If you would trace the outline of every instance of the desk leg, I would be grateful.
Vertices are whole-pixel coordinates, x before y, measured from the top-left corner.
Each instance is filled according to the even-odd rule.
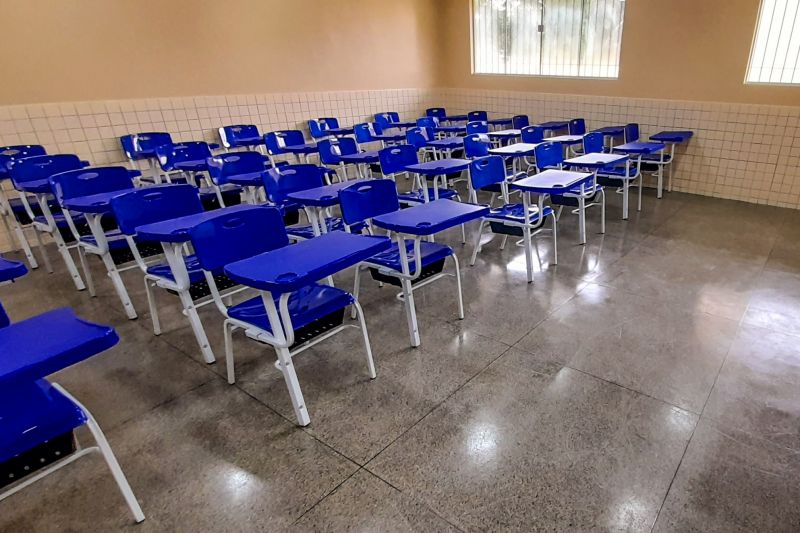
[[[57,225],[48,205],[48,194],[37,194],[36,196],[43,214],[51,231],[51,235],[57,246],[58,251],[62,257],[69,273],[78,291],[85,290],[85,285],[78,271],[74,261]]]
[[[622,220],[628,220],[629,214],[629,196],[630,180],[624,178],[623,183],[623,195]],[[627,168],[626,173],[627,175]]]
[[[585,208],[585,199],[583,195],[583,185],[581,188],[581,194],[578,199],[579,221],[579,240],[582,245],[586,243],[586,231]]]
[[[523,227],[523,234],[525,253],[527,279],[528,283],[533,283],[532,260],[532,253],[531,232],[529,224],[530,202],[530,193],[523,190],[523,205],[524,209],[523,214],[523,219],[525,223]]]
[[[32,269],[38,268],[38,264],[33,254],[24,232],[17,219],[4,192],[1,188],[3,184],[0,184],[0,212],[10,236],[13,228],[13,232],[19,242],[29,264]],[[11,227],[9,227],[9,218],[11,221]]]
[[[400,278],[403,297],[412,347],[416,347],[421,344],[411,281],[404,278]],[[405,239],[403,235],[398,233],[396,236],[396,240],[399,251],[402,273],[405,275],[410,275],[410,270],[408,256],[405,247]]]

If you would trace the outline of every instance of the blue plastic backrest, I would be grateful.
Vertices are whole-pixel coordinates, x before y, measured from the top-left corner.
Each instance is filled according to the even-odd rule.
[[[264,135],[264,140],[267,150],[270,155],[278,155],[286,153],[282,147],[289,146],[302,145],[306,143],[303,133],[299,130],[280,130],[271,132]]]
[[[488,121],[488,113],[485,111],[470,111],[467,116],[469,122],[476,121]]]
[[[46,151],[44,147],[40,145],[12,145],[8,146],[0,147],[0,179],[8,177],[8,170],[10,163],[16,159],[42,155],[46,155]]]
[[[341,161],[339,156],[359,153],[358,147],[355,139],[351,137],[343,137],[336,139],[326,139],[319,142],[318,145],[320,160],[323,164],[338,165]]]
[[[339,122],[337,118],[331,117],[322,117],[318,119],[319,123],[323,130],[337,129],[340,128]]]
[[[428,128],[414,128],[406,131],[406,140],[407,144],[413,146],[417,151],[425,147],[429,141],[433,139],[433,135]]]
[[[122,148],[128,158],[134,160],[150,157],[157,147],[166,144],[170,144],[173,142],[170,134],[165,132],[142,132],[140,133],[125,135],[120,137]]]
[[[584,153],[588,154],[591,153],[602,153],[604,150],[604,135],[600,132],[593,132],[586,134],[583,138],[583,145]]]
[[[388,179],[375,179],[355,183],[339,191],[339,198],[343,221],[348,225],[355,224],[382,214],[398,211],[400,207],[395,183]]]
[[[529,117],[526,115],[515,115],[512,119],[512,128],[517,129],[521,129],[529,125]]]
[[[257,126],[252,124],[240,124],[238,125],[234,125],[224,126],[223,129],[227,142],[232,146],[236,146],[237,141],[244,139],[253,139],[261,136]]]
[[[133,188],[133,181],[129,170],[122,166],[108,166],[104,167],[93,167],[68,171],[52,175],[49,179],[53,187],[53,191],[60,204],[65,200],[73,198]]]
[[[557,166],[564,162],[563,147],[560,142],[547,142],[537,146],[534,151],[536,167],[540,170],[553,166]]]
[[[640,136],[639,129],[639,125],[636,123],[630,123],[625,126],[624,139],[625,143],[636,142],[639,140]]]
[[[399,114],[396,112],[386,112],[382,113],[378,113],[374,115],[375,122],[384,128],[386,128],[393,123],[399,122]]]
[[[269,200],[279,206],[284,203],[288,194],[299,191],[323,186],[326,169],[312,164],[298,164],[294,165],[287,165],[268,170],[263,177],[264,186]]]
[[[583,135],[586,133],[586,129],[585,120],[582,118],[578,118],[574,119],[571,119],[568,124],[568,130],[570,135]]]
[[[176,218],[202,212],[203,208],[199,195],[198,189],[188,184],[169,184],[152,186],[131,191],[112,198],[111,205],[120,230],[127,235],[135,235],[137,227],[147,224]]]
[[[464,139],[464,153],[467,158],[483,157],[489,155],[489,150],[491,146],[489,136],[484,133],[477,133],[468,135]]]
[[[419,163],[418,158],[417,149],[413,146],[409,144],[403,144],[384,148],[379,151],[379,158],[382,174],[386,176],[405,171],[405,166]]]
[[[360,123],[353,126],[355,138],[358,143],[366,143],[371,142],[375,140],[373,133],[380,134],[377,130],[376,126],[372,124],[368,123]],[[378,128],[381,126],[377,126]]]
[[[435,117],[439,119],[444,119],[447,117],[445,108],[438,107],[440,108],[430,108],[426,109],[426,116],[431,117]]]
[[[166,171],[170,171],[174,169],[174,164],[180,162],[206,160],[213,155],[207,142],[201,141],[192,141],[183,143],[173,144],[173,143],[162,145],[156,148],[156,155],[162,169]]]
[[[416,126],[419,128],[424,128],[435,129],[439,124],[439,120],[435,117],[421,117],[416,120]]]
[[[262,206],[253,206],[248,209],[239,209],[234,212],[227,212],[223,209],[217,211],[217,215],[204,221],[190,229],[189,233],[195,254],[202,268],[208,271],[218,271],[228,264],[288,245],[289,241],[280,211],[276,207]]]
[[[544,130],[541,126],[537,126],[528,126],[521,129],[521,139],[523,143],[529,143],[534,144],[543,142],[544,138]]]
[[[35,180],[46,179],[55,174],[62,172],[84,168],[86,166],[77,155],[71,154],[58,154],[54,155],[45,155],[35,156],[18,159],[13,160],[9,170],[9,175],[15,185]]]
[[[470,163],[470,178],[473,189],[479,190],[489,185],[503,182],[506,178],[505,164],[503,158],[498,155],[491,155],[491,156],[479,158]]]
[[[466,130],[467,134],[478,133],[489,133],[489,126],[487,121],[483,120],[481,121],[472,121],[467,123]]]
[[[268,168],[268,160],[260,153],[254,151],[244,152],[245,151],[224,154],[217,156],[211,157],[207,160],[209,173],[213,181],[218,185],[222,185],[228,182],[228,177],[237,175],[248,174],[263,172]]]

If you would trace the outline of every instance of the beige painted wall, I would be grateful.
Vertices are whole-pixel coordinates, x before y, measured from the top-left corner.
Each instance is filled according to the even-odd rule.
[[[431,87],[435,80],[435,1],[427,0],[0,0],[0,65],[3,80],[0,84],[0,104],[75,101],[148,97],[418,87]]]
[[[744,78],[759,5],[759,0],[628,0],[623,35],[619,80],[562,79],[534,77],[471,75],[470,18],[470,0],[439,0],[440,11],[448,23],[442,25],[442,49],[447,59],[442,65],[442,73],[438,83],[445,87],[558,93],[705,101],[800,105],[800,87],[744,85]]]

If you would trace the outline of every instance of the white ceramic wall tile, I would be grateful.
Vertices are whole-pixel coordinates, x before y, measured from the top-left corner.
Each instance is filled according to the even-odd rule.
[[[673,175],[673,188],[678,191],[785,207],[800,208],[800,107],[624,98],[521,92],[456,89],[442,89],[433,97],[453,115],[476,110],[486,110],[492,116],[510,116],[516,114],[528,114],[532,122],[584,117],[589,129],[632,122],[639,123],[642,137],[664,130],[692,130],[696,135],[686,146],[679,148]]]
[[[148,131],[168,131],[177,141],[200,140],[218,142],[218,128],[225,125],[240,124],[256,124],[262,132],[291,128],[307,131],[306,121],[310,118],[325,116],[337,117],[344,126],[373,119],[374,112],[397,111],[405,119],[412,119],[424,113],[424,109],[435,104],[432,89],[408,89],[275,94],[178,97],[114,101],[72,102],[0,107],[0,146],[16,144],[43,144],[50,153],[74,153],[96,165],[105,165],[125,161],[117,139],[124,134]]]

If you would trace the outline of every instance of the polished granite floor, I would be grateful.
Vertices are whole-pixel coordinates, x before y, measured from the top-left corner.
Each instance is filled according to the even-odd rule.
[[[286,390],[270,350],[238,337],[235,342],[239,381],[232,387],[223,380],[224,364],[204,365],[174,296],[160,294],[164,334],[152,336],[141,278],[135,271],[125,276],[141,318],[126,321],[108,282],[96,267],[97,299],[75,291],[62,269],[51,275],[39,270],[0,291],[0,298],[16,320],[56,306],[71,305],[87,318],[116,325],[123,341],[116,348],[53,376],[92,410],[105,431],[148,517],[136,527],[100,459],[83,460],[0,504],[0,531],[481,531],[800,531],[800,212],[673,193],[658,201],[647,191],[643,211],[621,222],[618,196],[610,193],[607,234],[598,235],[598,212],[590,216],[588,245],[577,246],[576,217],[566,213],[560,225],[559,265],[553,266],[550,238],[537,239],[543,266],[526,285],[523,250],[511,243],[501,252],[497,239],[487,244],[474,267],[466,266],[469,254],[453,233],[445,236],[462,257],[466,320],[458,321],[451,278],[420,289],[417,298],[423,345],[409,349],[403,309],[393,289],[364,280],[362,297],[379,376],[369,381],[358,331],[351,330],[298,357],[297,368],[313,422],[305,429],[296,428]],[[221,319],[210,307],[201,314],[218,357],[222,355]],[[336,280],[349,287],[352,275],[344,273]]]

